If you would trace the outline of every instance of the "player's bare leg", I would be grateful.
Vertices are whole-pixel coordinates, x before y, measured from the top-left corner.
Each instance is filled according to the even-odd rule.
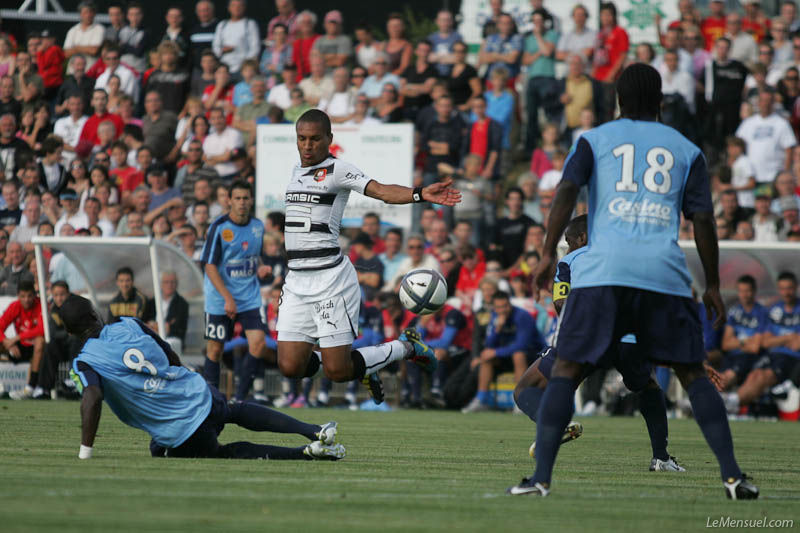
[[[750,372],[744,382],[737,391],[722,395],[728,412],[734,414],[738,413],[740,406],[749,404],[754,401],[770,387],[776,384],[778,380],[776,375],[772,369],[755,369]]]

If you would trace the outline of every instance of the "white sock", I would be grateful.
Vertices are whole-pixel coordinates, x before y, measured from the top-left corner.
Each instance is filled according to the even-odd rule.
[[[404,359],[407,354],[407,349],[405,344],[400,341],[396,340],[379,345],[359,348],[357,350],[364,358],[366,370],[365,375],[373,374],[393,362]]]
[[[735,392],[731,392],[723,395],[724,404],[729,414],[736,414],[739,412],[740,404],[740,400],[738,394]]]

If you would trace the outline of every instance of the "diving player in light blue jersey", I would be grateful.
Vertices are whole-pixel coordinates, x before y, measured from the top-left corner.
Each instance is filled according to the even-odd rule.
[[[125,317],[116,323],[105,326],[89,301],[77,295],[70,295],[61,308],[65,330],[81,340],[81,353],[74,359],[71,375],[83,397],[81,404],[82,433],[79,459],[91,458],[103,399],[123,423],[145,431],[152,436],[151,453],[159,456],[258,459],[339,459],[345,456],[344,446],[334,443],[338,425],[333,421],[321,426],[305,423],[257,404],[246,402],[228,402],[218,390],[205,382],[201,376],[181,366],[180,360],[167,343],[136,318]],[[242,442],[220,445],[217,438],[226,423],[234,423],[251,430],[301,434],[311,440],[311,444],[294,448],[279,447]]]
[[[237,321],[241,323],[247,339],[249,352],[243,360],[243,375],[252,376],[258,364],[256,357],[275,364],[277,356],[276,351],[268,349],[265,340],[265,333],[260,311],[262,303],[258,276],[268,274],[268,267],[261,264],[261,253],[264,230],[263,222],[250,216],[253,204],[253,193],[250,184],[244,181],[234,181],[229,188],[230,202],[230,213],[217,218],[209,227],[201,259],[204,270],[205,318],[204,336],[207,341],[207,350],[204,368],[204,378],[215,387],[219,386],[220,361],[224,348],[224,343],[232,337],[234,325]]]
[[[723,326],[726,311],[719,292],[718,249],[708,175],[704,158],[699,149],[673,129],[658,123],[662,96],[660,74],[650,66],[638,62],[623,70],[616,87],[622,117],[582,134],[566,162],[550,215],[543,255],[535,276],[538,289],[550,287],[555,274],[557,245],[573,211],[581,186],[589,187],[588,248],[573,272],[576,281],[561,316],[557,339],[558,354],[541,405],[537,427],[536,472],[508,490],[510,494],[548,495],[553,468],[565,428],[573,415],[573,395],[577,381],[590,368],[606,363],[610,356],[609,349],[628,333],[637,335],[637,357],[672,366],[689,397],[694,416],[719,463],[725,494],[730,499],[757,499],[758,490],[741,471],[734,457],[732,439],[723,401],[702,366],[705,356],[701,326],[695,303],[691,298],[690,279],[685,259],[677,243],[681,212],[693,223],[695,240],[705,274],[706,288],[703,298],[710,319],[712,311],[716,314],[715,328]]]

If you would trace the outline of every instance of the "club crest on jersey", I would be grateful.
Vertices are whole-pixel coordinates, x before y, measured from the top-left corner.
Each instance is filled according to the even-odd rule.
[[[248,241],[244,241],[243,243],[242,241],[242,249],[246,252],[249,246],[249,242]]]
[[[314,181],[319,182],[323,181],[326,177],[327,175],[327,168],[323,168],[315,170],[314,177],[313,176]]]
[[[228,229],[224,229],[221,234],[222,240],[226,242],[232,242],[234,238],[234,234],[232,230]]]

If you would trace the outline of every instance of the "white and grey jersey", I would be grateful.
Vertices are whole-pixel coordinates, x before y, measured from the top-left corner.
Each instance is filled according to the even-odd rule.
[[[361,170],[350,164],[330,156],[322,162],[310,167],[295,166],[286,193],[285,243],[288,259],[289,270],[320,270],[340,264],[343,258],[338,239],[342,217],[351,191],[363,194],[370,180]]]

